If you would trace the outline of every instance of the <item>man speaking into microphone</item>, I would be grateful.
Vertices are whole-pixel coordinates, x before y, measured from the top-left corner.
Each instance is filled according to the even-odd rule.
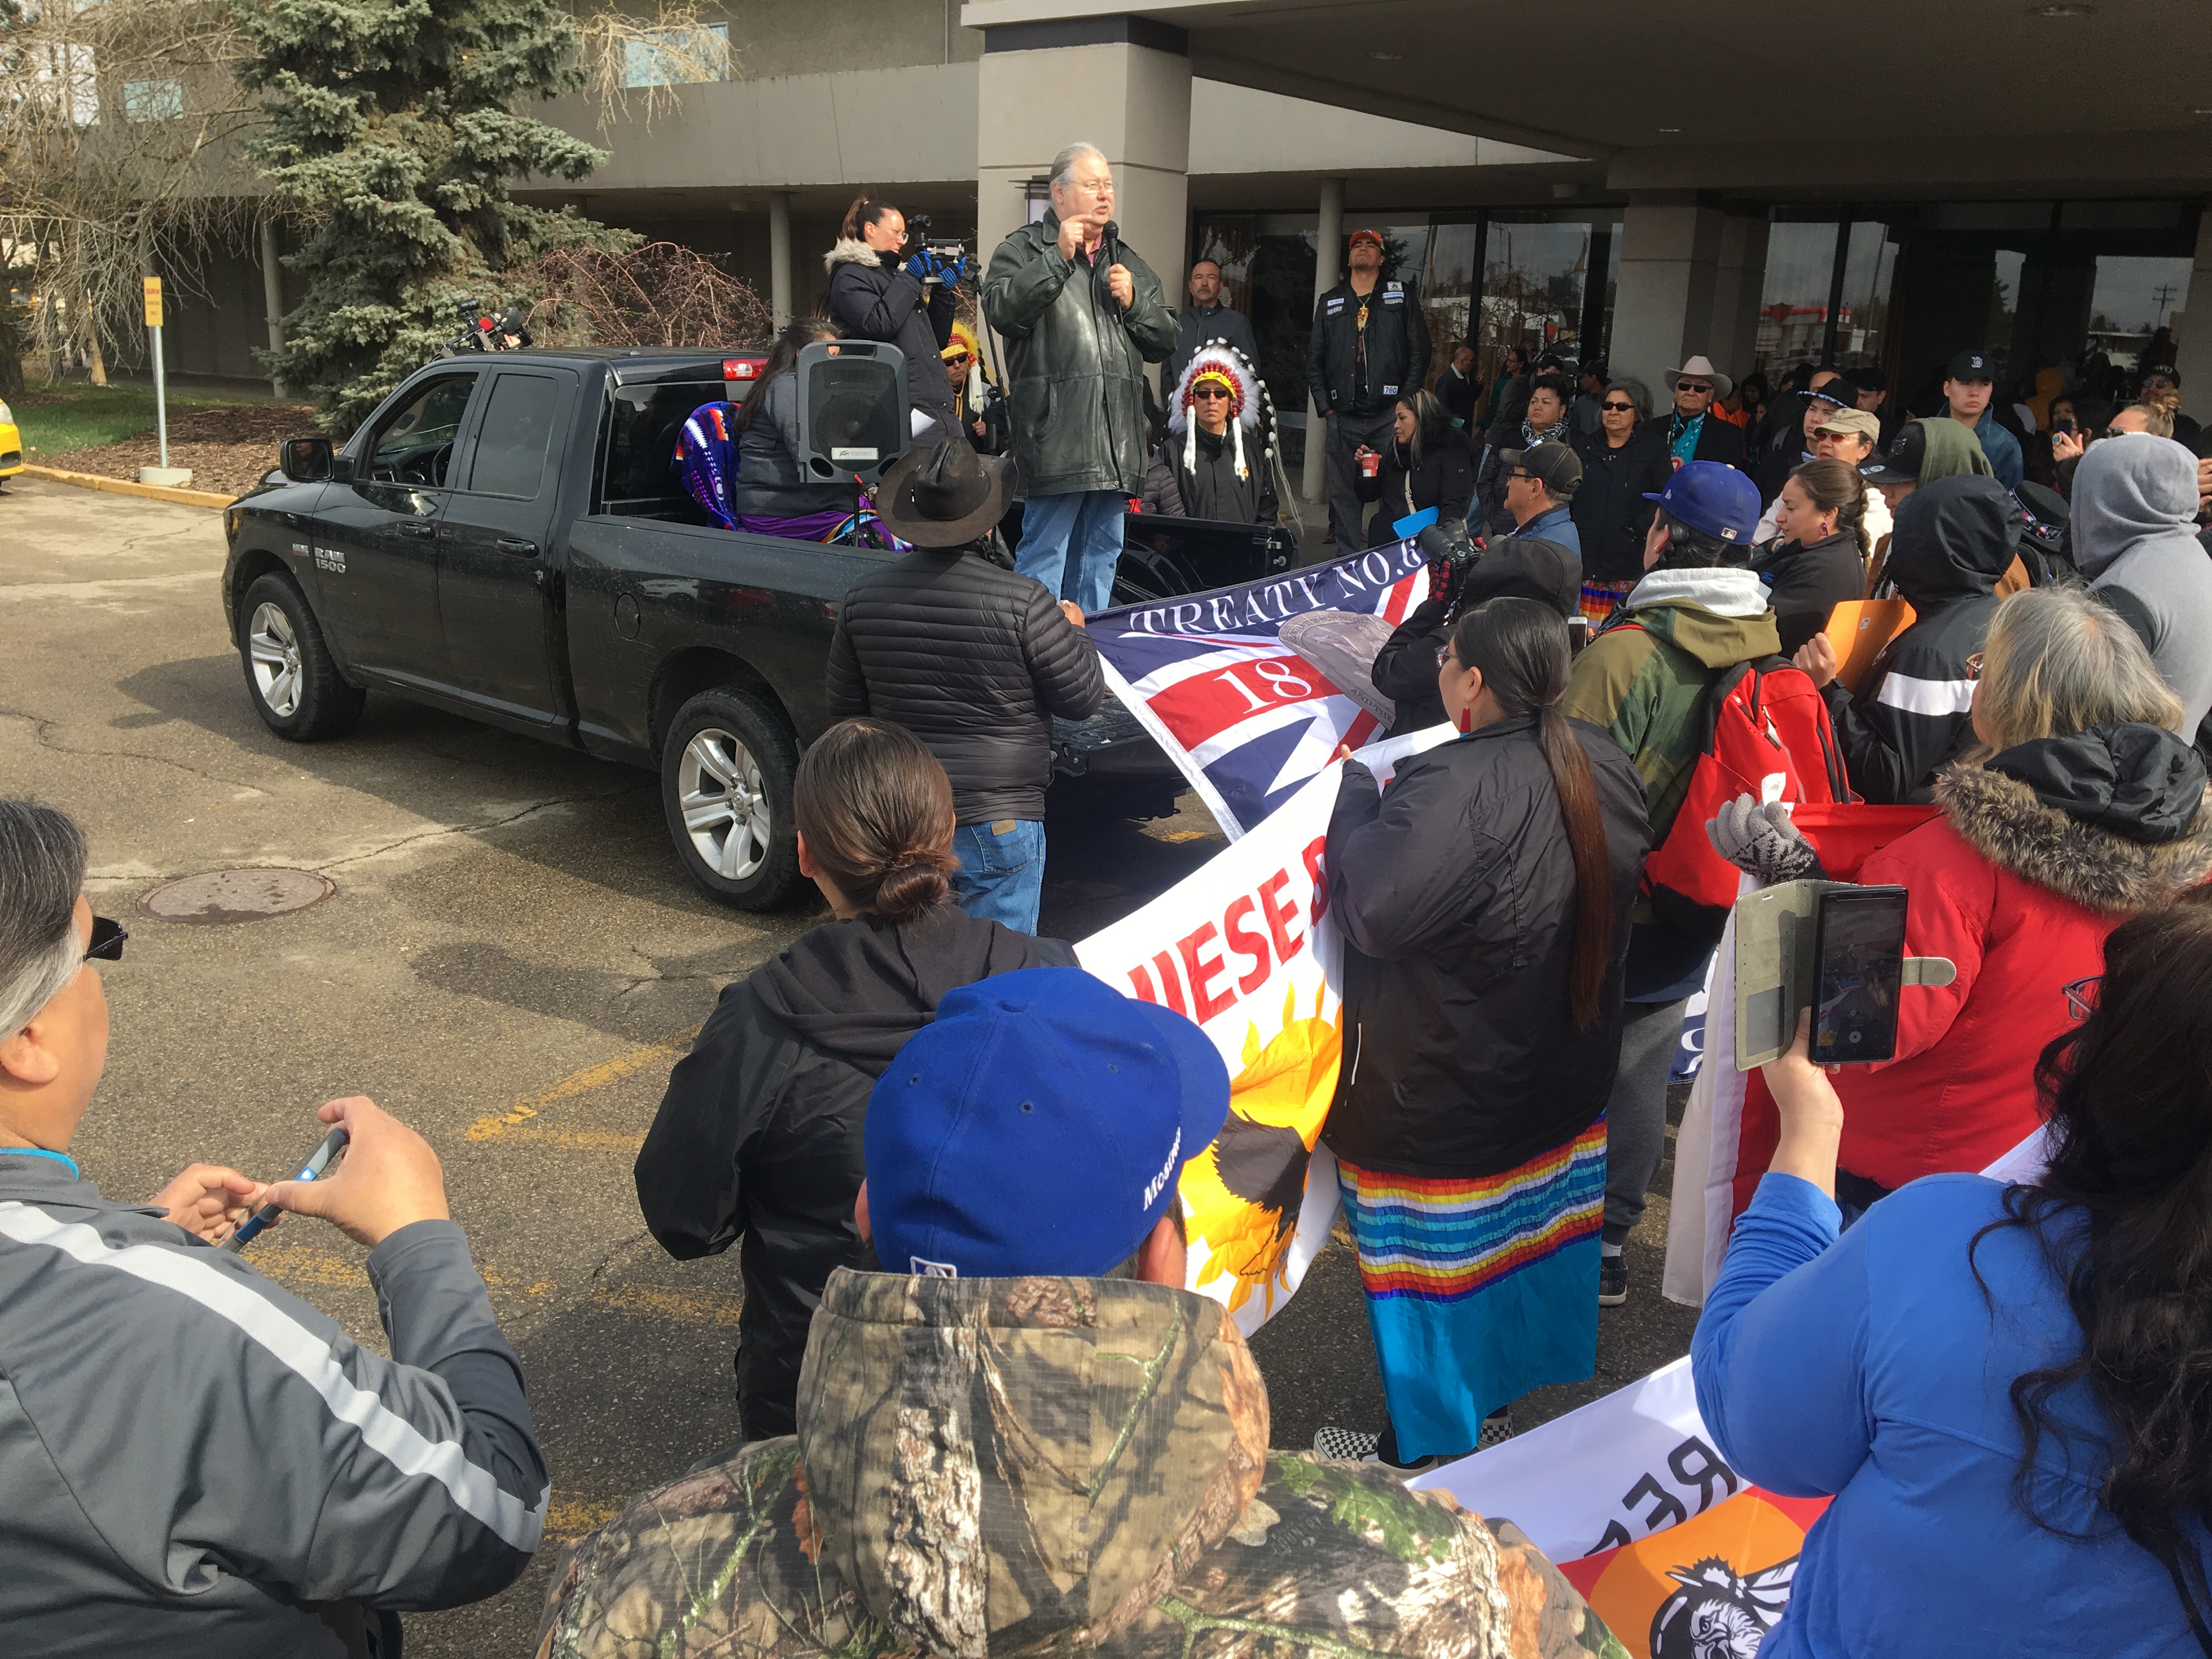
[[[1005,238],[992,257],[981,297],[985,318],[1006,340],[1014,458],[1027,498],[1016,567],[1087,614],[1108,608],[1122,543],[1122,517],[1128,500],[1143,488],[1148,433],[1144,410],[1143,366],[1165,358],[1176,344],[1179,329],[1152,270],[1120,240],[1115,217],[1115,187],[1108,160],[1095,145],[1075,143],[1058,154],[1051,173],[1051,210]]]

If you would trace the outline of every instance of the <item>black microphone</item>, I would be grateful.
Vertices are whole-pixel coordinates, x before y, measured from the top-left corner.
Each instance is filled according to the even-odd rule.
[[[1102,236],[1101,254],[1106,267],[1109,269],[1114,265],[1121,263],[1119,242],[1119,228],[1117,221],[1109,220],[1103,228]]]

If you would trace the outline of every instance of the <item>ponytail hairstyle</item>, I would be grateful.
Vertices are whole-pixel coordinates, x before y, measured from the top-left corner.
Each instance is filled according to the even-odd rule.
[[[1462,616],[1452,636],[1451,653],[1462,665],[1480,671],[1485,686],[1509,717],[1536,715],[1538,739],[1558,798],[1576,872],[1576,919],[1569,978],[1571,1008],[1577,1028],[1589,1029],[1599,1022],[1613,955],[1613,904],[1611,863],[1589,760],[1559,706],[1568,688],[1571,657],[1566,623],[1555,609],[1533,599],[1504,596],[1484,602]]]
[[[897,923],[915,919],[945,902],[950,893],[949,873],[957,865],[951,846],[956,820],[948,775],[929,750],[906,728],[879,719],[859,717],[834,725],[801,758],[793,785],[793,822],[811,858],[856,908]]]
[[[794,372],[799,354],[806,344],[837,337],[836,331],[824,319],[814,317],[794,319],[781,332],[736,416],[732,425],[740,432],[750,429],[758,411],[764,407],[769,386],[775,381]]]
[[[900,211],[893,204],[865,192],[854,199],[847,210],[840,228],[841,238],[849,240],[860,240],[864,228],[876,224],[890,214]]]
[[[1868,485],[1857,469],[1833,458],[1823,458],[1800,465],[1790,474],[1820,512],[1838,510],[1837,527],[1854,537],[1863,561],[1870,556],[1872,550],[1864,524]]]

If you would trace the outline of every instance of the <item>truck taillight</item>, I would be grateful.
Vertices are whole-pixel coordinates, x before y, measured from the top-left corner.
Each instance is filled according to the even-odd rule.
[[[757,378],[759,366],[749,359],[732,358],[724,360],[722,367],[724,379],[727,380],[750,380]]]

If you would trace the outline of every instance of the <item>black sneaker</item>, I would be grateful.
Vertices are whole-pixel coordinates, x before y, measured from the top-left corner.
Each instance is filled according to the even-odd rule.
[[[1624,1255],[1601,1256],[1598,1304],[1601,1308],[1622,1305],[1628,1298],[1628,1280]]]

